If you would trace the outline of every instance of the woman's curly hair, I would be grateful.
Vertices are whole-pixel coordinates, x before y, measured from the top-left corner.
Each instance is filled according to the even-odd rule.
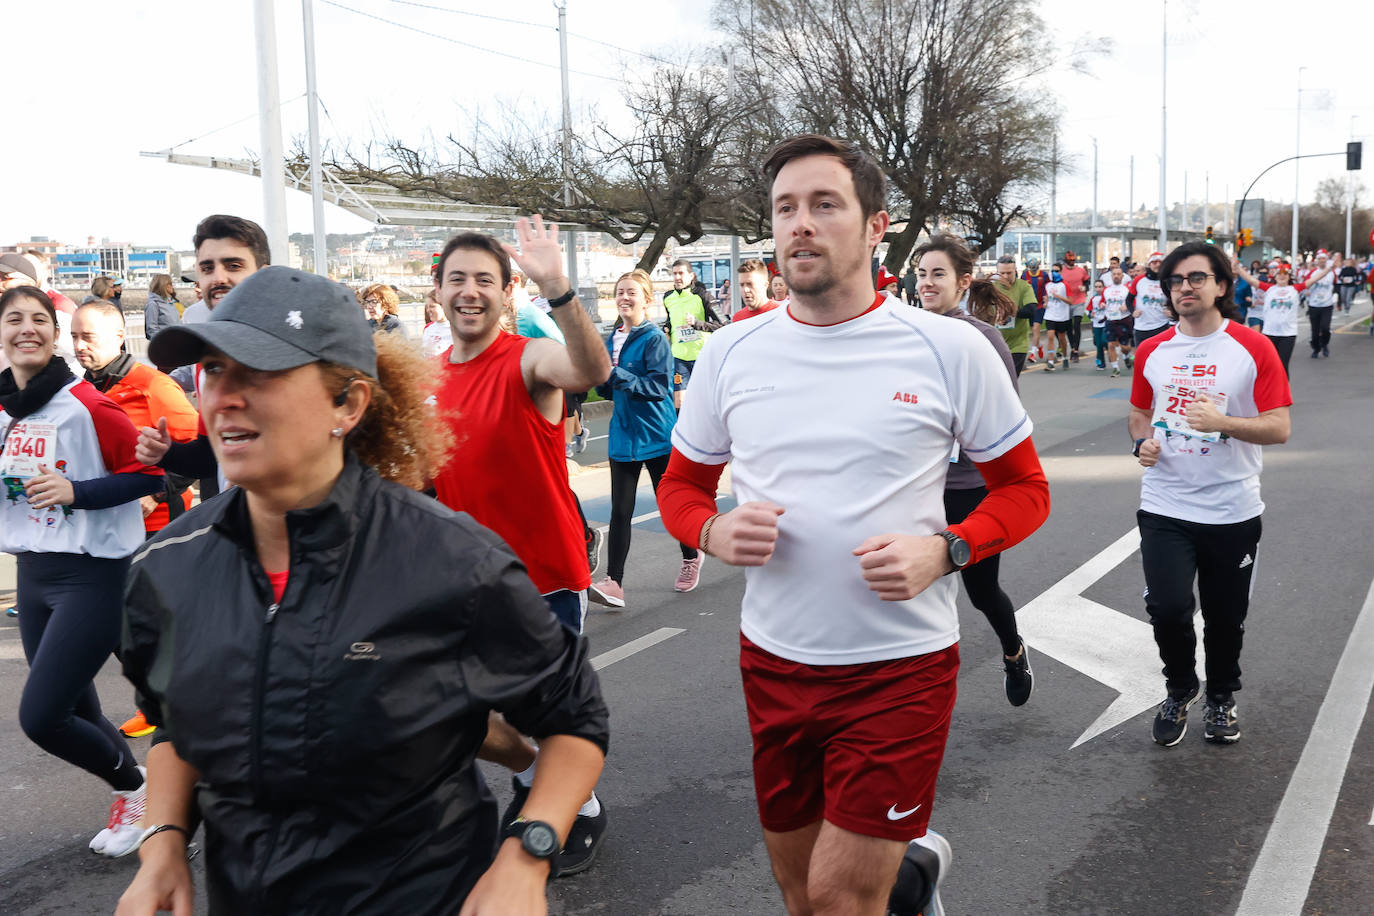
[[[377,356],[378,378],[374,379],[353,368],[327,362],[320,363],[326,387],[337,396],[342,396],[354,379],[366,382],[371,390],[371,402],[361,421],[346,437],[345,444],[365,464],[372,466],[383,478],[418,490],[425,488],[447,460],[452,449],[453,439],[447,425],[439,422],[432,404],[439,377],[439,363],[425,359],[415,344],[399,335],[378,332],[373,335]]]

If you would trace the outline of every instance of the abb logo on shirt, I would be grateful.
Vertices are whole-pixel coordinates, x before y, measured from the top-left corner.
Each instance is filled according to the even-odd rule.
[[[899,391],[894,394],[892,400],[910,404],[914,404],[918,403],[918,399],[917,394]]]

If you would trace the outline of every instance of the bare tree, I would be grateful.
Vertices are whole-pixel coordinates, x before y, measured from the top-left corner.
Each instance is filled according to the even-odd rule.
[[[1040,92],[1027,89],[1047,64],[1046,31],[1031,0],[719,0],[719,9],[740,48],[749,54],[751,86],[763,98],[774,99],[774,111],[794,130],[813,130],[854,139],[875,155],[890,181],[889,208],[898,229],[888,235],[887,268],[897,271],[921,234],[945,216],[964,224],[988,244],[1019,214],[1007,196],[1041,180],[1047,170],[1054,120],[1035,123]]]

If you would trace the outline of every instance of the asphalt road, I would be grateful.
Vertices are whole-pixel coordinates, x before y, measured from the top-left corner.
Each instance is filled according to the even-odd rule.
[[[1163,696],[1143,611],[1139,553],[1114,546],[1133,529],[1139,476],[1125,428],[1127,378],[1111,380],[1085,362],[1068,372],[1027,371],[1021,385],[1052,488],[1053,512],[1043,529],[1003,558],[1003,583],[1024,615],[1037,686],[1028,706],[1014,710],[1004,699],[997,643],[983,617],[962,602],[961,688],[931,824],[951,839],[955,857],[943,894],[951,914],[1366,914],[1374,910],[1374,736],[1366,729],[1374,602],[1355,629],[1371,590],[1374,513],[1369,456],[1374,454],[1374,339],[1361,331],[1335,336],[1331,359],[1309,360],[1301,347],[1293,360],[1294,426],[1290,443],[1266,450],[1263,492],[1267,503],[1238,698],[1244,738],[1231,748],[1205,744],[1196,721],[1181,746],[1163,750],[1150,741],[1151,704]],[[593,609],[586,626],[596,656],[649,636],[656,642],[600,669],[612,716],[612,749],[599,790],[612,824],[600,860],[590,872],[554,884],[551,914],[782,914],[754,816],[748,735],[736,668],[742,574],[708,559],[699,590],[680,596],[671,589],[681,557],[655,517],[636,524],[626,580],[626,610]],[[40,753],[12,724],[25,669],[9,622],[0,624],[0,696],[13,737],[0,750],[0,914],[107,914],[137,864],[91,857],[85,843],[102,824],[109,794],[93,779]],[[603,439],[578,457],[573,483],[590,518],[604,522],[609,504]],[[98,683],[109,714],[118,721],[131,709],[129,691],[110,665]],[[1120,720],[1077,744],[1113,708]],[[487,770],[498,797],[509,793],[507,776]],[[637,514],[654,512],[646,477]],[[591,419],[593,435],[605,433],[605,420]],[[1148,671],[1140,677],[1142,635]]]

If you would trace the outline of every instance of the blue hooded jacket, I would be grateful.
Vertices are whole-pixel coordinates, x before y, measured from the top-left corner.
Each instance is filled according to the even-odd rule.
[[[646,320],[630,331],[621,349],[619,360],[607,381],[596,388],[597,393],[614,404],[608,435],[608,457],[616,461],[640,461],[664,455],[671,451],[671,433],[677,417],[672,398],[673,361],[669,341],[658,326]],[[608,353],[612,350],[613,333],[606,341]]]

